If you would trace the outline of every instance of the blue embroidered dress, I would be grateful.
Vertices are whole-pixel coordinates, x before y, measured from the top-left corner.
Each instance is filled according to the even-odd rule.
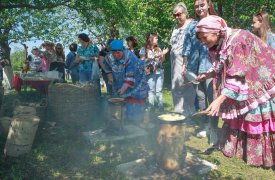
[[[125,110],[126,119],[136,122],[139,122],[143,120],[143,116],[144,108],[143,106],[147,97],[148,87],[146,78],[144,70],[144,65],[143,61],[139,60],[134,53],[128,50],[123,50],[124,56],[121,60],[115,60],[112,53],[107,54],[104,61],[105,67],[105,73],[112,73],[113,77],[113,91],[115,96],[118,96],[118,93],[122,86],[125,85],[128,87],[125,93],[121,97],[125,98],[126,102],[126,112]]]
[[[113,84],[113,90],[115,95],[117,95],[119,91],[123,84],[126,84],[128,87],[126,91],[123,95],[124,98],[132,98],[136,99],[145,100],[147,96],[148,86],[147,88],[146,78],[144,72],[144,68],[143,61],[139,60],[135,55],[134,53],[128,50],[124,50],[124,57],[120,60],[115,60],[112,54],[112,53],[107,54],[107,55],[104,62],[105,66],[105,72],[108,73],[112,73],[114,81]]]

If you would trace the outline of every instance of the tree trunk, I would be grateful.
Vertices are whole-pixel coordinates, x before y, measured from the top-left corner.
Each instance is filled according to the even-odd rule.
[[[113,19],[109,20],[111,21],[110,25],[111,23],[109,30],[110,28],[110,37],[113,39],[118,39],[119,37],[119,31],[116,26],[116,21]]]
[[[4,69],[4,78],[5,76],[4,82],[4,86],[8,88],[9,89],[13,88],[12,79],[13,81],[13,71],[11,66],[6,66]]]
[[[7,65],[4,69],[4,74],[6,75],[6,79],[4,79],[4,84],[6,84],[6,87],[10,89],[14,86],[12,86],[13,73],[11,65],[10,54],[10,48],[8,42],[8,33],[7,35],[6,32],[2,34],[0,34],[0,51],[2,55],[1,55],[3,59],[7,59],[9,61],[9,65]]]
[[[221,1],[219,1],[217,2],[218,8],[218,15],[221,17],[223,17],[223,6]]]
[[[115,28],[111,28],[110,31],[110,35],[112,39],[118,39],[119,37],[119,31]]]

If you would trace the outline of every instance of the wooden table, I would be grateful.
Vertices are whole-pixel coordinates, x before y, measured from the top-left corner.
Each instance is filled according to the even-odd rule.
[[[31,86],[30,87],[35,89],[41,93],[42,94],[47,95],[48,93],[48,87],[54,79],[49,79],[38,77],[20,77],[19,75],[15,75],[13,80],[13,84],[15,88],[16,91],[20,93],[21,91],[21,89],[23,86],[25,93],[27,89],[27,86]]]
[[[28,85],[29,86],[37,90],[42,94],[43,94],[47,95],[48,93],[48,88],[49,84],[53,81],[52,80],[40,79],[24,79],[20,78],[19,80],[21,85],[23,85],[24,91],[26,91]]]

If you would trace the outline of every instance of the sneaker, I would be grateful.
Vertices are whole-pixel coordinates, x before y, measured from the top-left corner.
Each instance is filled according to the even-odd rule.
[[[207,137],[207,136],[209,132],[209,127],[208,126],[206,127],[201,131],[196,134],[197,137],[199,138],[203,138]]]
[[[208,155],[209,155],[218,150],[218,148],[214,146],[213,146],[209,148],[204,151],[203,154]]]
[[[207,137],[207,132],[208,131],[204,130],[199,132],[196,134],[196,137],[200,138],[204,138]]]
[[[145,111],[148,112],[154,112],[154,108],[150,106],[146,108]]]

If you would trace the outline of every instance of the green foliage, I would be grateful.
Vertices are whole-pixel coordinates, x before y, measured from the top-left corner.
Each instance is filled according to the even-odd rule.
[[[22,70],[22,66],[24,61],[25,61],[26,57],[25,59],[26,55],[24,54],[26,54],[24,50],[17,50],[11,54],[11,62],[12,68],[13,70],[18,72]]]
[[[227,22],[230,27],[246,29],[250,29],[252,22],[252,16],[263,10],[268,12],[269,13],[271,18],[271,21],[274,25],[275,21],[274,12],[275,8],[274,1],[272,4],[272,1],[268,0],[247,0],[243,1],[235,0],[225,0],[221,1],[222,0],[218,1],[222,6],[222,16]]]
[[[24,7],[8,9],[1,10],[0,15],[1,19],[0,34],[0,39],[8,38],[9,43],[14,42],[18,42],[20,43],[31,40],[49,40],[55,42],[61,42],[66,45],[76,40],[76,33],[82,30],[82,26],[78,21],[78,16],[76,11],[68,7],[70,4],[68,0],[67,0],[68,4],[64,4],[65,0],[57,0],[55,1],[23,1],[7,2],[6,5],[15,5],[22,6],[25,4],[31,5],[36,8],[26,8]],[[62,6],[59,4],[63,4]]]
[[[44,1],[39,0],[35,1],[6,1],[4,5],[17,5],[30,4],[38,9],[25,7],[9,9],[5,9],[0,12],[1,20],[1,30],[6,29],[8,33],[9,42],[21,42],[38,39],[44,40],[46,39],[55,42],[61,42],[67,44],[76,40],[77,34],[87,28],[91,36],[97,42],[102,43],[109,38],[124,38],[130,35],[134,35],[138,37],[140,44],[144,44],[146,34],[153,31],[159,33],[161,43],[168,44],[172,29],[175,24],[171,15],[174,7],[177,2],[173,0],[156,0],[152,1],[142,0],[99,0],[95,1],[87,0],[68,0]],[[248,29],[251,23],[252,15],[262,10],[267,10],[271,15],[274,10],[274,4],[269,0],[247,0],[243,1],[233,0],[213,1],[216,11],[220,7],[222,17],[226,20],[230,26],[240,28]],[[187,5],[190,17],[194,17],[194,0],[186,0],[185,3]],[[8,35],[5,33],[0,33],[0,37]],[[271,17],[273,24],[275,20],[273,16]]]
[[[141,43],[139,44],[144,44],[145,40],[146,34],[151,31],[158,32],[161,39],[166,43],[167,43],[170,36],[173,25],[171,17],[171,11],[175,3],[172,1],[155,1],[133,0],[111,0],[109,1],[100,1],[90,2],[90,5],[87,0],[85,5],[89,4],[88,8],[90,6],[94,7],[90,9],[82,7],[78,11],[80,16],[86,19],[87,24],[91,24],[94,29],[95,29],[94,34],[98,37],[103,38],[99,41],[104,41],[109,38],[125,38],[130,35],[133,35],[137,37]],[[83,0],[75,2],[78,5],[83,5]]]
[[[130,35],[134,35],[139,39],[140,45],[144,45],[146,34],[149,32],[159,32],[160,42],[165,47],[169,42],[172,30],[175,24],[171,15],[173,9],[177,2],[172,0],[156,0],[152,1],[138,0],[110,0],[106,1],[102,0],[97,1],[81,0],[76,0],[75,4],[74,4],[80,16],[84,19],[88,27],[90,24],[89,31],[93,33],[94,38],[98,38],[100,42],[104,41],[109,38],[125,38]],[[216,11],[225,19],[230,27],[246,29],[249,29],[252,22],[252,16],[261,10],[265,10],[270,13],[272,22],[275,23],[275,18],[271,15],[274,10],[274,4],[269,0],[247,0],[243,1],[233,0],[216,0],[218,1],[213,1]],[[183,2],[187,5],[190,17],[194,17],[194,0],[187,0]]]
[[[25,19],[22,23],[19,23],[19,28],[15,29],[10,35],[10,41],[21,42],[38,39],[41,40],[49,40],[56,43],[61,42],[65,44],[68,44],[76,40],[76,33],[81,29],[81,25],[77,23],[76,12],[69,10],[64,7],[58,7],[55,12],[51,12],[47,10],[40,11],[34,10],[30,10],[29,12],[25,12],[30,18]],[[68,11],[70,11],[70,16],[68,16]]]
[[[1,42],[23,42],[31,40],[50,40],[54,42],[60,42],[66,45],[77,40],[77,34],[84,30],[88,30],[90,36],[96,43],[103,44],[110,38],[125,38],[128,36],[133,35],[137,37],[139,41],[139,46],[143,46],[147,32],[158,32],[160,39],[160,44],[167,47],[175,23],[172,17],[172,11],[177,2],[173,0],[79,0],[60,0],[50,1],[34,0],[36,1],[27,0],[25,1],[6,1],[2,3],[9,6],[0,10],[0,36]],[[252,21],[252,15],[264,9],[271,14],[271,20],[275,24],[275,18],[272,14],[274,11],[274,3],[270,0],[246,0],[242,1],[236,0],[214,0],[213,2],[216,10],[227,22],[230,27],[238,28],[249,29]],[[194,17],[194,0],[186,0],[183,2],[187,5],[190,17]],[[0,43],[2,49],[6,47]],[[9,8],[12,6],[16,6],[16,8]],[[30,5],[31,7],[23,6]]]

